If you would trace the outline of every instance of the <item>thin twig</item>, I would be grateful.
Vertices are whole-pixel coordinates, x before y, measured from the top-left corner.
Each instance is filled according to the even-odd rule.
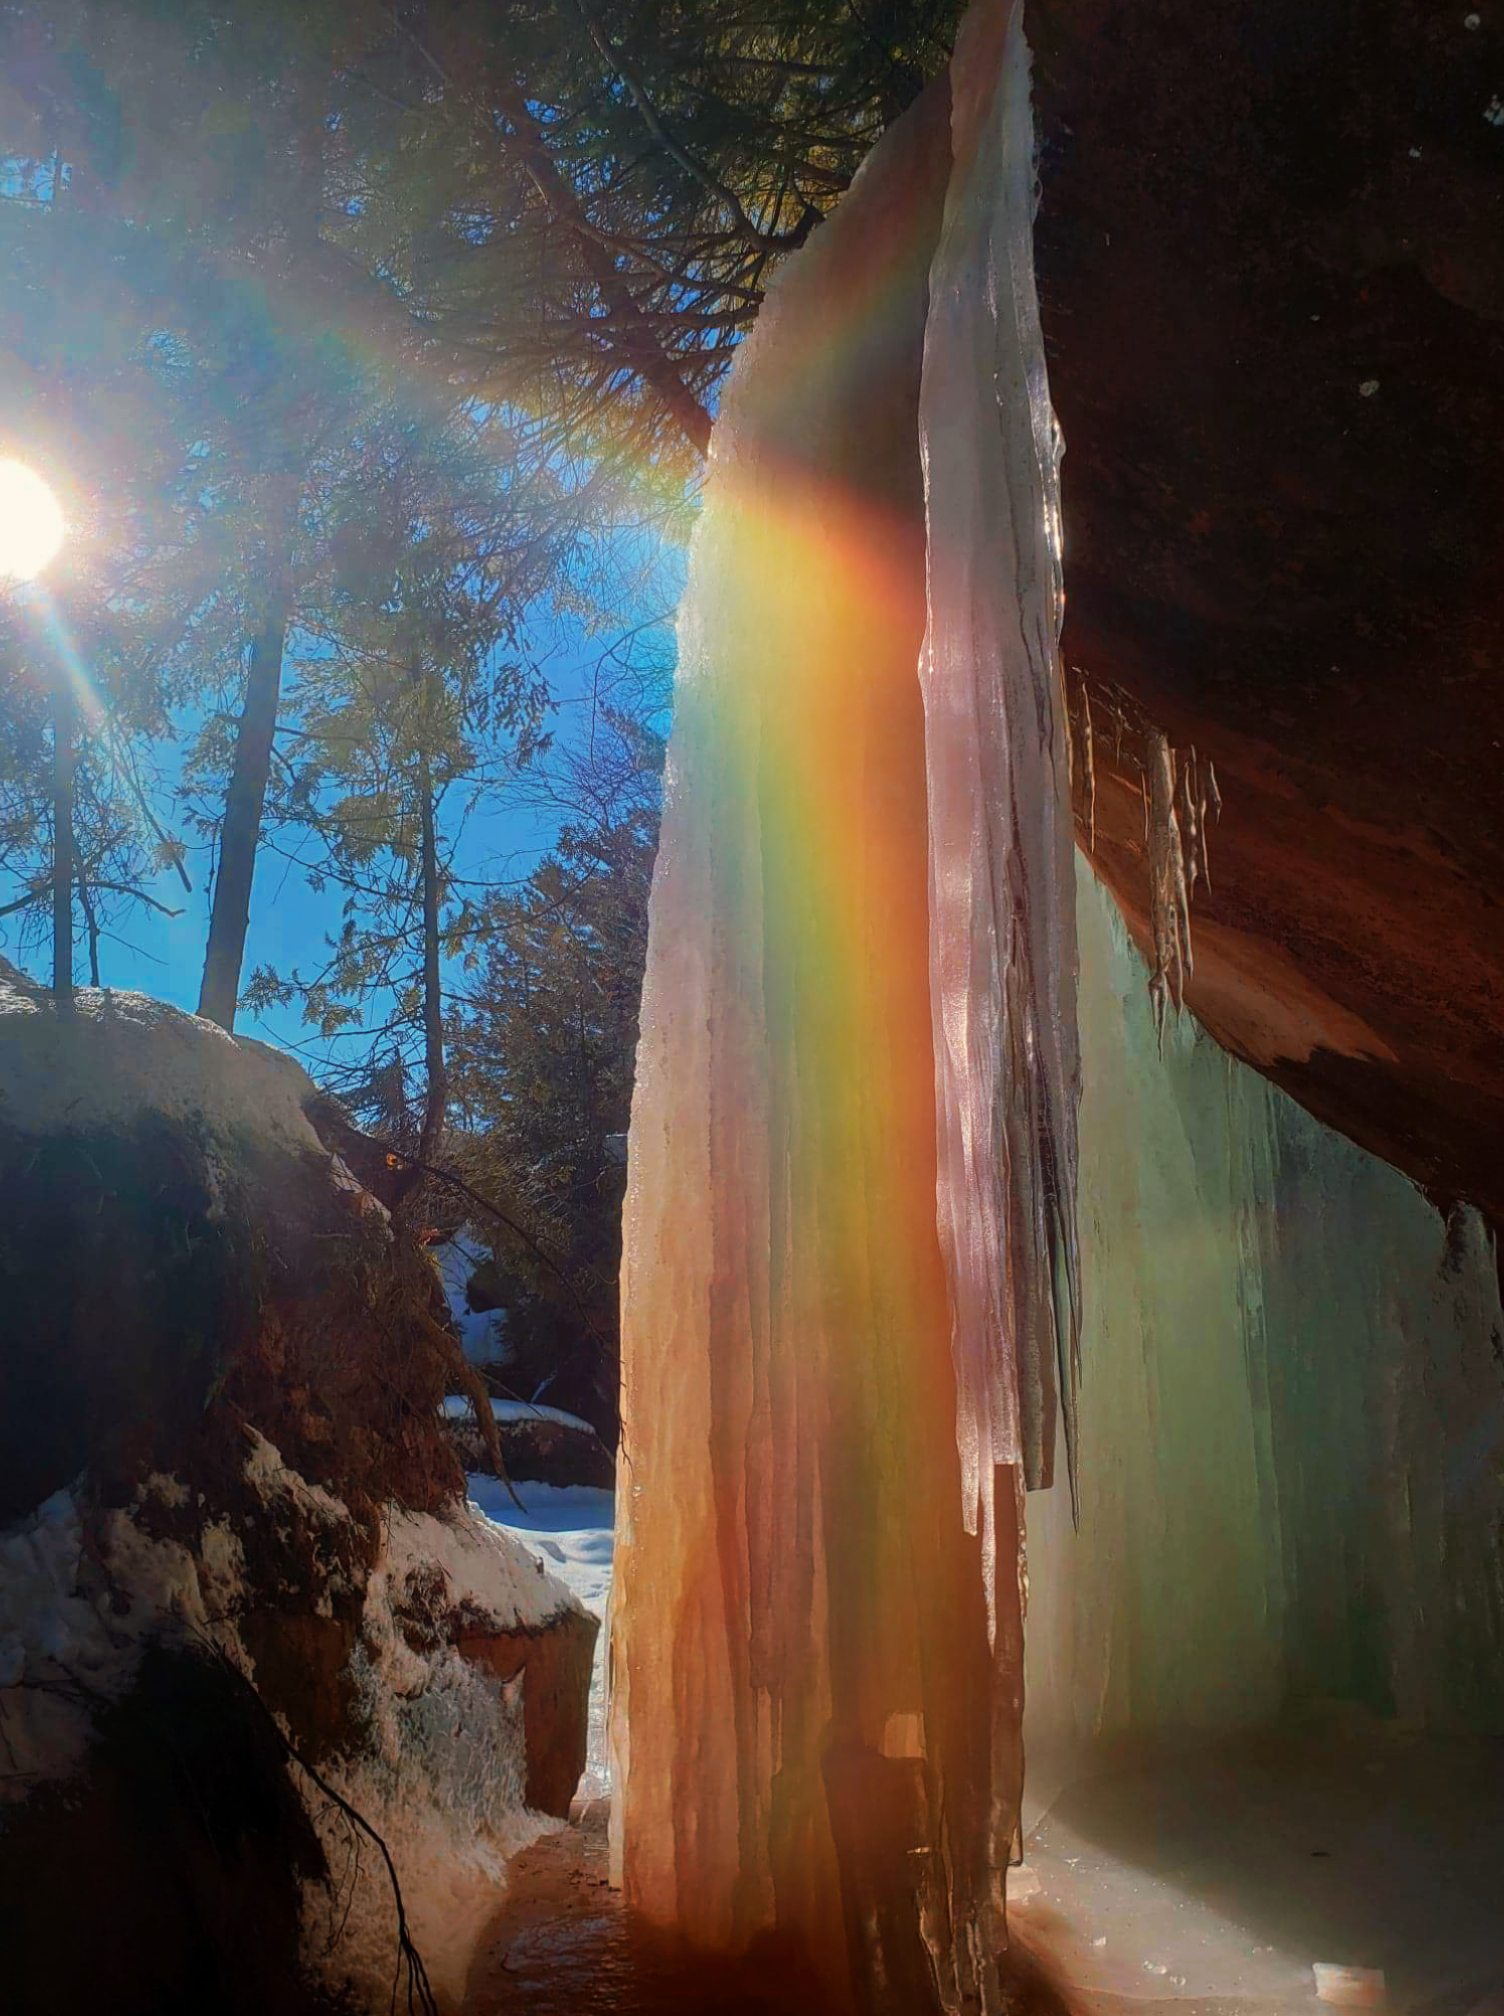
[[[176,918],[183,914],[181,909],[170,908],[138,888],[126,884],[92,879],[90,885],[94,890],[123,895],[140,902],[170,918]],[[0,907],[0,918],[13,914],[38,902],[50,893],[50,877],[48,883],[35,886],[24,896]]]

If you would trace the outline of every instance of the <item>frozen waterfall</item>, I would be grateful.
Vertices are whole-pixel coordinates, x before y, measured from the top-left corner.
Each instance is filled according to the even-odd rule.
[[[1434,1213],[1393,1173],[1322,1129],[1211,1045],[1177,1028],[1161,1048],[1146,977],[1089,877],[1076,886],[1056,648],[1060,603],[1056,437],[1047,397],[1028,245],[1033,199],[1028,60],[1012,0],[978,4],[963,24],[949,91],[931,89],[775,288],[740,355],[719,424],[680,624],[680,669],[629,1143],[612,1725],[615,1870],[643,1919],[717,1953],[778,1941],[814,1962],[829,2004],[868,2012],[1000,2008],[1003,1877],[1020,1824],[1027,1589],[1032,1755],[1175,1728],[1221,1730],[1269,1714],[1293,1694],[1334,1694],[1436,1723],[1492,1727],[1491,1677],[1504,1659],[1497,1355],[1504,1345],[1492,1251],[1464,1212],[1442,1242]],[[1026,1487],[1051,1479],[1058,1445],[1074,1491],[1028,1498],[1026,1579],[1021,1547]],[[1079,1535],[1074,1528],[1077,1336],[1084,1333]]]
[[[1022,1669],[1017,1530],[1023,1482],[1045,1477],[1054,1445],[1057,1361],[1073,1383],[1075,1062],[1070,821],[1055,640],[1059,609],[1055,456],[1031,274],[1032,140],[1020,6],[988,1],[967,17],[952,67],[952,104],[933,90],[908,117],[902,150],[879,145],[834,218],[774,287],[727,391],[679,630],[680,664],[632,1121],[624,1254],[623,1419],[614,1654],[617,1864],[633,1909],[705,1947],[733,1951],[768,1933],[796,1941],[824,1972],[832,2000],[893,2009],[997,2007],[1002,1879],[1018,1816]]]

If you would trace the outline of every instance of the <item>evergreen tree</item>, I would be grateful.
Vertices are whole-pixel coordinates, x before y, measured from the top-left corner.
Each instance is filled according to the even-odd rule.
[[[944,64],[959,7],[951,0],[881,0],[833,12],[811,0],[499,0],[46,0],[7,0],[0,24],[0,222],[21,280],[0,308],[0,368],[26,453],[70,481],[87,536],[58,591],[92,695],[86,720],[52,744],[76,762],[77,870],[51,875],[60,837],[36,779],[47,745],[44,661],[17,648],[0,669],[0,861],[28,924],[56,883],[98,952],[103,902],[124,902],[159,861],[189,869],[151,784],[149,751],[190,726],[182,789],[191,832],[218,856],[202,1009],[232,1026],[259,849],[295,838],[344,916],[318,970],[254,974],[246,995],[256,1006],[296,1001],[324,1037],[346,1040],[344,1086],[407,1155],[449,1157],[525,1214],[497,1247],[518,1332],[593,1360],[587,1387],[608,1395],[620,1172],[605,1144],[626,1127],[656,806],[653,714],[615,717],[589,757],[539,767],[574,803],[559,844],[520,895],[468,884],[455,866],[466,812],[503,785],[515,791],[545,739],[546,692],[523,641],[539,602],[603,611],[618,591],[590,574],[590,545],[604,526],[651,539],[687,515],[722,376],[780,260],[809,240],[877,136]],[[62,188],[68,233],[36,231],[41,197]]]
[[[488,1274],[489,1298],[506,1312],[510,1361],[504,1375],[515,1390],[579,1412],[613,1443],[616,1431],[617,1291],[625,1169],[621,1146],[629,1121],[652,867],[657,840],[663,742],[648,721],[614,711],[598,722],[593,747],[568,754],[557,767],[559,789],[574,798],[575,817],[521,891],[497,894],[483,907],[484,949],[454,1019],[451,1074],[460,1123],[449,1144],[449,1157],[479,1195],[504,1201],[534,1235],[527,1241],[478,1213],[472,1231],[491,1242],[496,1262]]]
[[[343,924],[318,971],[257,972],[247,996],[256,1005],[297,1003],[325,1039],[361,1024],[375,1003],[380,1020],[364,1025],[380,1088],[391,1086],[394,1059],[402,1082],[420,1055],[426,1072],[425,1114],[416,1139],[401,1144],[425,1161],[438,1142],[445,1107],[441,962],[474,937],[474,907],[456,883],[452,863],[467,812],[541,745],[547,689],[517,646],[523,607],[552,569],[553,537],[568,537],[568,516],[526,511],[533,493],[515,493],[502,479],[508,434],[498,419],[460,414],[447,430],[375,426],[358,442],[361,480],[331,506],[323,600],[305,618],[307,638],[279,754],[273,815],[306,828],[317,842],[314,877],[343,891]],[[359,1102],[372,1069],[361,1061],[346,1080]]]
[[[173,621],[166,590],[185,540],[184,489],[190,478],[167,384],[140,309],[155,276],[150,255],[114,222],[95,217],[73,199],[65,163],[55,149],[44,158],[12,158],[10,197],[0,204],[0,255],[9,279],[0,307],[0,451],[34,469],[59,496],[69,529],[64,546],[43,580],[0,598],[0,797],[4,807],[0,860],[14,888],[0,906],[24,942],[41,937],[48,914],[61,1002],[70,999],[73,938],[81,926],[88,940],[90,977],[99,984],[101,938],[134,903],[155,901],[142,887],[166,861],[181,866],[181,855],[151,805],[150,770],[140,743],[164,727],[174,690],[163,659]]]
[[[956,0],[885,0],[834,11],[814,0],[648,0],[412,0],[293,5],[290,0],[185,0],[171,11],[144,0],[14,0],[6,15],[16,105],[48,108],[87,171],[91,196],[201,244],[287,298],[305,320],[340,329],[363,352],[534,417],[543,459],[563,452],[658,474],[668,497],[707,444],[716,387],[779,259],[802,244],[843,192],[870,145],[945,63],[959,10]]]

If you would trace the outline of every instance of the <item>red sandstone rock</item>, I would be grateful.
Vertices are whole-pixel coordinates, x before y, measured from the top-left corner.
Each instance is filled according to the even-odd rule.
[[[522,1673],[526,1763],[526,1804],[531,1809],[566,1819],[586,1761],[588,1706],[592,1659],[599,1622],[583,1610],[565,1610],[536,1632],[460,1630],[453,1641],[461,1654],[483,1666],[506,1684]]]

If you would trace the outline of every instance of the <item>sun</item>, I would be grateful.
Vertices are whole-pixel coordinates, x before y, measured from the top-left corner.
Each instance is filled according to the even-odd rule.
[[[14,459],[0,459],[0,581],[29,581],[46,567],[60,549],[66,529],[62,510],[47,483],[31,469]]]

